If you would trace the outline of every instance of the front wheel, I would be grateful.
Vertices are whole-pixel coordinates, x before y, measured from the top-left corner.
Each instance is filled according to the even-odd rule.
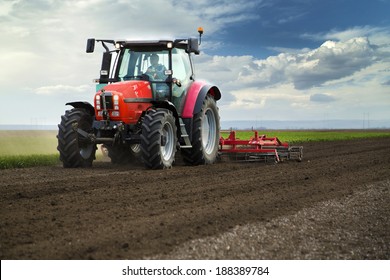
[[[218,152],[219,139],[220,125],[218,109],[215,100],[211,96],[207,96],[204,101],[200,112],[195,115],[193,120],[192,143],[192,148],[188,149],[182,149],[183,160],[188,164],[192,165],[211,164],[215,162],[217,158]]]
[[[146,168],[153,169],[162,169],[171,168],[175,158],[177,139],[177,130],[175,122],[175,119],[170,111],[165,109],[152,109],[146,113],[142,126],[141,143],[142,158]]]
[[[90,143],[89,141],[78,134],[77,129],[79,128],[89,133],[93,132],[92,126],[93,118],[85,109],[76,108],[66,111],[65,114],[61,118],[61,123],[58,125],[59,129],[57,137],[58,139],[58,146],[57,148],[60,153],[60,159],[63,163],[63,166],[67,168],[74,167],[90,167],[95,157],[96,149],[96,144]]]

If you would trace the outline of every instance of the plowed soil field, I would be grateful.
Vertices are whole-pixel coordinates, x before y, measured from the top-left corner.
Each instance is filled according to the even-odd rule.
[[[390,259],[390,138],[371,139],[330,142],[304,143],[304,159],[301,163],[292,161],[277,164],[222,162],[209,166],[190,167],[178,164],[169,170],[144,170],[142,166],[116,166],[104,161],[94,162],[94,167],[87,169],[65,169],[60,166],[5,170],[0,170],[0,259]]]

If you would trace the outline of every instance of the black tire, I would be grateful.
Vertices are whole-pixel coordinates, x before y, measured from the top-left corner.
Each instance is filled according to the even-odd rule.
[[[188,149],[182,149],[181,151],[183,159],[186,164],[193,165],[211,164],[215,162],[218,155],[220,124],[219,112],[215,100],[210,96],[206,96],[200,112],[195,115],[193,120],[192,143],[192,148]]]
[[[65,112],[65,115],[61,116],[61,122],[58,126],[59,130],[57,135],[58,141],[58,146],[57,148],[60,153],[60,160],[62,161],[65,168],[90,167],[95,157],[96,149],[97,149],[96,145],[83,140],[76,130],[77,127],[89,133],[93,131],[92,127],[93,117],[85,109],[75,108]]]
[[[162,169],[171,168],[175,159],[177,140],[177,128],[175,123],[175,119],[170,111],[165,109],[151,109],[145,115],[144,120],[142,125],[141,142],[142,159],[147,169]]]
[[[110,146],[104,146],[107,148],[108,152],[108,157],[110,157],[111,161],[111,163],[124,165],[134,163],[139,163],[141,159],[141,152],[140,145],[138,144],[134,144],[132,145]]]

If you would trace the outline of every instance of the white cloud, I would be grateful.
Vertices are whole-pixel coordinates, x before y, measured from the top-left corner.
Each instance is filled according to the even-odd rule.
[[[357,26],[343,30],[334,29],[330,31],[326,32],[318,33],[314,34],[306,33],[302,34],[302,37],[305,38],[318,41],[332,40],[339,41],[347,41],[354,38],[361,37],[369,37],[372,44],[380,44],[384,43],[388,44],[389,42],[388,37],[389,39],[390,33],[388,27],[375,27],[367,25],[368,26]]]
[[[38,87],[38,88],[34,90],[36,94],[41,95],[52,95],[65,94],[63,93],[69,94],[76,93],[76,94],[80,93],[84,93],[93,92],[93,87],[90,85],[71,86],[69,85],[56,85],[52,86],[46,86]]]
[[[222,81],[225,76],[230,78],[223,81],[234,86],[238,85],[249,87],[268,87],[286,83],[293,83],[296,88],[302,90],[321,86],[327,82],[350,76],[359,71],[369,66],[378,59],[378,49],[372,46],[367,38],[360,37],[341,42],[327,41],[322,44],[319,48],[305,52],[293,53],[282,53],[276,56],[271,56],[266,59],[258,60],[253,57],[248,56],[240,57],[216,57],[211,58],[207,58],[207,64],[203,68],[204,71],[214,71],[218,70],[217,80]]]
[[[290,22],[295,21],[305,16],[308,13],[301,13],[299,14],[295,14],[287,16],[287,15],[277,21],[280,24],[285,24]]]
[[[273,51],[276,52],[281,53],[298,54],[303,54],[308,52],[311,50],[308,48],[296,49],[292,48],[278,47],[268,47],[268,49]]]
[[[289,65],[292,67],[287,67],[286,72],[287,77],[292,80],[296,88],[301,89],[307,89],[316,86],[322,86],[326,81],[335,80],[349,76],[358,71],[372,64],[375,59],[375,50],[370,44],[367,38],[358,37],[360,38],[354,38],[344,42],[327,41],[317,49],[310,52],[304,55],[298,55],[295,60],[297,64]]]
[[[187,0],[183,1],[173,1],[175,7],[178,6],[183,8],[187,11],[189,11],[202,21],[208,23],[207,26],[210,30],[215,31],[234,23],[239,22],[252,20],[258,18],[254,8],[260,5],[264,1],[260,0],[249,1],[241,0],[232,1],[226,0],[213,1],[211,4],[208,0],[197,1]]]
[[[14,5],[15,1],[4,1],[0,2],[0,17],[6,15],[12,10],[12,6]]]
[[[320,93],[315,93],[317,94],[312,94],[310,97],[310,101],[315,102],[323,103],[334,102],[336,100],[332,95]]]

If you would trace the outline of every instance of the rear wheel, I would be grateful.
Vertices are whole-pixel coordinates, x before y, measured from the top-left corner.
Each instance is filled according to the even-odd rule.
[[[58,139],[58,146],[57,148],[60,153],[60,160],[63,162],[63,166],[67,168],[84,167],[90,167],[95,157],[96,149],[96,144],[91,143],[86,139],[78,134],[77,127],[89,133],[93,132],[92,126],[93,118],[85,109],[79,108],[75,108],[67,111],[65,113],[61,118],[61,123],[58,125],[59,129],[57,137]]]
[[[141,143],[142,158],[146,167],[152,169],[160,169],[171,168],[175,158],[177,139],[177,130],[175,122],[175,119],[170,111],[165,109],[153,109],[146,113],[142,126]]]
[[[188,164],[194,165],[207,164],[211,164],[215,162],[217,158],[218,152],[219,138],[220,126],[218,109],[215,100],[211,96],[207,96],[203,103],[201,111],[194,116],[193,122],[192,145],[192,149],[182,149],[183,160]]]

